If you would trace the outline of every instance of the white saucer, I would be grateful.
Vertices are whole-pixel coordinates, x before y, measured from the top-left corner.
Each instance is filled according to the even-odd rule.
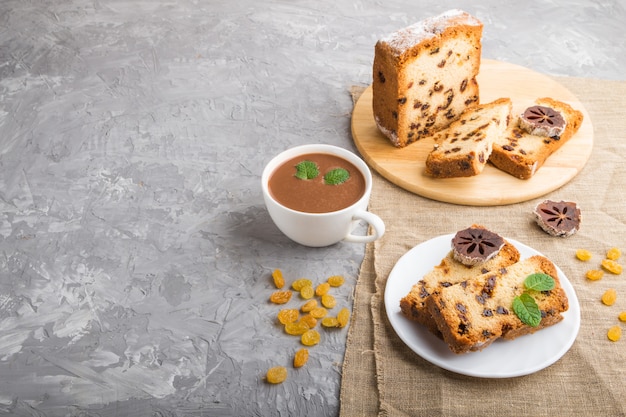
[[[564,319],[559,323],[530,335],[526,335],[510,341],[498,340],[482,351],[459,354],[452,353],[444,342],[429,332],[427,328],[406,318],[401,312],[399,303],[402,298],[410,292],[412,286],[443,259],[451,249],[451,240],[454,234],[437,237],[417,245],[400,258],[389,275],[385,290],[384,299],[387,314],[393,328],[406,345],[424,359],[442,368],[464,375],[487,378],[505,378],[531,374],[552,365],[568,351],[577,337],[580,326],[580,306],[574,289],[560,268],[556,266],[561,284],[569,299],[569,310],[563,314]],[[517,241],[508,238],[506,239],[520,251],[521,260],[541,253]]]

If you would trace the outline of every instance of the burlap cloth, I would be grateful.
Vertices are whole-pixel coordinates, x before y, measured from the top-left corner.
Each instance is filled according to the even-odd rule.
[[[458,206],[426,199],[399,188],[375,173],[370,209],[386,221],[387,233],[378,241],[368,245],[355,291],[354,308],[343,367],[340,415],[345,416],[570,416],[626,416],[626,324],[618,321],[618,314],[626,309],[626,271],[620,275],[605,274],[601,281],[591,282],[584,277],[588,269],[597,268],[607,249],[617,246],[625,253],[619,263],[626,265],[626,82],[558,77],[557,81],[569,88],[586,107],[593,123],[595,139],[593,153],[583,171],[563,187],[541,198],[512,205],[493,207]],[[562,269],[575,288],[581,306],[581,326],[579,334],[571,349],[554,365],[533,374],[517,378],[489,379],[463,376],[432,365],[412,351],[399,339],[386,316],[383,297],[387,277],[398,259],[415,245],[439,235],[455,232],[473,223],[480,223],[504,236],[523,242],[546,255]],[[578,233],[568,238],[551,237],[538,228],[533,219],[532,208],[545,198],[576,201],[583,211],[583,223]],[[611,307],[601,304],[600,297],[607,288],[616,288],[618,301]],[[619,342],[608,341],[607,330],[617,323],[625,334]],[[574,254],[579,247],[590,250],[595,257],[587,263],[578,261]]]

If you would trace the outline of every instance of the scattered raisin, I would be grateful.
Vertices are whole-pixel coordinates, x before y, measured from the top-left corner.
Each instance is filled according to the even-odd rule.
[[[591,259],[592,257],[592,255],[590,251],[585,249],[579,249],[577,250],[576,251],[576,256],[579,260],[583,261],[587,261]]]
[[[312,286],[310,285],[306,285],[308,286],[304,286],[300,291],[300,296],[304,299],[311,299],[314,295],[314,290]]]
[[[620,258],[621,254],[621,252],[619,248],[613,247],[607,251],[606,257],[607,259],[615,261]]]
[[[611,289],[606,290],[604,294],[602,295],[601,300],[605,305],[610,306],[614,304],[617,298],[617,294],[615,289],[611,288]]]
[[[339,275],[335,275],[328,278],[327,282],[333,287],[339,287],[344,284],[344,280],[343,276]]]
[[[306,314],[301,317],[300,322],[301,322],[307,325],[309,329],[316,327],[317,323],[317,319],[312,316],[310,315],[312,314]]]
[[[330,294],[324,294],[321,298],[321,302],[323,306],[330,309],[336,306],[336,301],[335,297]]]
[[[330,328],[339,327],[339,323],[337,318],[335,317],[325,317],[322,321],[321,323],[323,327]]]
[[[312,286],[312,284],[311,280],[304,278],[300,278],[293,282],[291,286],[296,291],[300,291],[303,287],[308,286]]]
[[[302,305],[301,310],[303,313],[307,313],[317,307],[318,303],[319,302],[315,299],[311,299],[304,304]]]
[[[285,332],[290,335],[301,335],[310,330],[310,328],[308,324],[303,321],[297,321],[299,322],[291,323],[287,323],[284,328]]]
[[[293,323],[297,321],[299,317],[299,313],[298,310],[294,309],[284,309],[279,311],[277,317],[280,323],[284,325],[289,323]]]
[[[308,313],[313,317],[318,319],[326,316],[328,312],[327,312],[326,308],[322,307],[317,307],[310,311],[312,312]]]
[[[607,335],[608,339],[614,342],[620,340],[621,336],[621,329],[619,325],[615,325],[608,329]]]
[[[346,308],[342,308],[337,315],[337,319],[338,321],[339,327],[344,327],[348,324],[350,316],[350,311]]]
[[[277,384],[281,383],[285,381],[287,377],[287,369],[281,366],[277,366],[269,369],[266,374],[266,378],[265,378],[267,382],[273,384]]]
[[[280,269],[276,269],[272,272],[272,276],[274,284],[277,289],[282,289],[285,283],[282,273]]]
[[[317,286],[315,290],[315,295],[320,296],[327,294],[330,288],[330,284],[326,282],[327,283],[322,283]]]
[[[294,368],[299,368],[305,365],[308,360],[309,356],[309,353],[307,349],[303,348],[302,348],[295,353],[293,363]]]
[[[320,341],[320,333],[315,330],[308,330],[308,331],[301,335],[301,343],[306,346],[313,346],[319,343]]]
[[[270,301],[276,304],[283,304],[287,303],[290,299],[292,295],[292,292],[288,290],[284,291],[277,291],[273,293],[270,297]]]
[[[602,267],[609,272],[617,275],[621,274],[623,270],[622,265],[621,265],[614,260],[608,259],[604,259],[601,263]]]
[[[586,273],[586,278],[590,280],[595,281],[599,280],[603,277],[603,273],[604,274],[602,270],[588,270]]]
[[[328,293],[332,287],[338,287],[344,284],[344,278],[340,275],[329,276],[326,282],[321,283],[314,288],[311,280],[304,278],[298,279],[291,284],[292,289],[299,292],[301,297],[307,301],[298,308],[285,308],[280,310],[277,315],[278,322],[282,324],[286,334],[300,336],[301,343],[306,346],[313,346],[319,343],[321,338],[320,333],[314,329],[317,325],[318,320],[321,320],[322,326],[326,328],[343,328],[348,324],[350,317],[350,311],[346,308],[342,308],[335,317],[327,317],[328,309],[334,308],[337,302],[334,296]],[[266,382],[276,384],[284,382],[287,377],[287,369],[283,366],[275,366],[267,371],[265,378]],[[285,304],[292,298],[292,290],[276,291],[270,295],[270,301],[277,304]],[[309,351],[303,348],[296,351],[293,357],[293,367],[298,368],[304,366],[308,360]],[[281,270],[275,269],[272,273],[274,284],[279,290],[285,286],[285,281]],[[317,306],[320,300],[323,306]]]

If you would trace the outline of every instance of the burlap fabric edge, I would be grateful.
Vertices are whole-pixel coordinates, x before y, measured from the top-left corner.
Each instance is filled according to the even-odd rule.
[[[383,217],[389,227],[384,239],[368,245],[355,292],[355,307],[347,344],[341,388],[341,415],[478,415],[592,415],[626,415],[625,388],[617,388],[624,375],[624,348],[606,341],[605,330],[620,310],[626,310],[626,302],[604,311],[599,302],[600,293],[611,284],[626,298],[626,289],[622,281],[610,276],[603,282],[593,285],[581,278],[589,266],[573,261],[572,252],[579,247],[587,247],[599,258],[609,245],[626,247],[623,236],[626,231],[625,198],[616,191],[623,188],[626,175],[621,159],[625,152],[626,129],[624,125],[626,82],[555,77],[583,102],[593,120],[595,141],[593,154],[584,170],[570,183],[550,194],[550,198],[576,198],[584,204],[584,224],[577,236],[558,241],[537,230],[528,214],[536,200],[510,206],[489,208],[460,207],[428,200],[399,189],[376,174],[370,209]],[[528,243],[553,259],[571,279],[580,300],[583,323],[579,337],[570,351],[553,366],[528,377],[497,380],[471,378],[445,371],[426,362],[404,345],[390,326],[384,311],[383,292],[387,276],[398,258],[414,245],[438,234],[466,226],[468,221],[483,223],[503,234]],[[352,87],[351,92],[355,97],[364,88]],[[500,397],[509,399],[503,404],[492,400]],[[403,205],[414,209],[403,216]],[[622,366],[610,366],[614,360]]]

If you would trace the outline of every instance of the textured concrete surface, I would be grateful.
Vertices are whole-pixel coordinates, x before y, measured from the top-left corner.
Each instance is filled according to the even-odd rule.
[[[483,56],[523,65],[548,74],[623,80],[626,66],[625,5],[623,0],[482,1],[415,1],[244,0],[240,1],[2,0],[0,12],[0,416],[211,416],[336,415],[346,331],[324,332],[322,343],[311,351],[311,362],[278,387],[261,381],[267,367],[287,364],[299,343],[283,334],[273,321],[278,307],[268,304],[271,269],[281,268],[288,280],[306,276],[318,282],[333,274],[344,274],[347,284],[335,292],[340,305],[349,306],[364,246],[344,243],[321,249],[308,249],[291,243],[274,227],[264,208],[259,184],[262,167],[273,155],[290,146],[314,142],[332,143],[353,150],[349,128],[351,105],[349,86],[370,83],[374,43],[379,37],[428,16],[460,6],[485,22]]]

